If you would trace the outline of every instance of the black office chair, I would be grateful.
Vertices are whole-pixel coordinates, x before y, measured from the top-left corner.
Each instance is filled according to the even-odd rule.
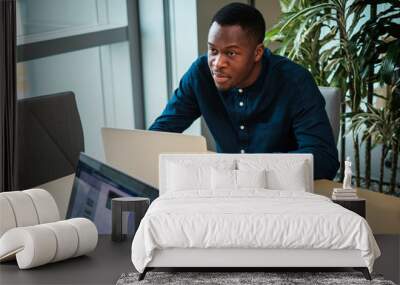
[[[79,157],[80,152],[84,152],[84,140],[83,131],[75,99],[73,92],[60,93],[23,99],[17,101],[17,162],[16,181],[17,189],[21,190],[33,187],[65,176],[74,173]]]

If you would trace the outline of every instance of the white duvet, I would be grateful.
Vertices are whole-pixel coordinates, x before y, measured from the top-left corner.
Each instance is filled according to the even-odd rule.
[[[166,193],[154,201],[141,222],[132,244],[132,261],[136,269],[141,273],[152,258],[155,249],[176,248],[254,248],[327,249],[359,249],[367,267],[371,273],[374,261],[380,255],[380,251],[365,219],[354,213],[332,202],[326,197],[305,192],[268,190],[262,189],[249,189],[231,192],[227,191],[221,191],[213,193],[190,191]]]

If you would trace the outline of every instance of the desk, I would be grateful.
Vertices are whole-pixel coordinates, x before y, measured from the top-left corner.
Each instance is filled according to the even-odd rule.
[[[99,236],[98,244],[95,250],[88,255],[62,261],[27,270],[19,270],[16,261],[9,262],[0,264],[0,284],[4,285],[13,284],[115,284],[122,273],[135,271],[130,257],[132,237],[123,242],[111,242],[111,236]]]
[[[366,219],[374,234],[385,235],[400,235],[400,198],[389,195],[360,188],[356,188],[357,194],[360,198],[366,199]],[[333,188],[338,188],[342,186],[342,184],[327,180],[316,180],[314,183],[314,192],[317,194],[323,195],[331,198]]]
[[[99,236],[98,244],[95,250],[86,256],[82,256],[72,259],[46,265],[28,270],[19,270],[16,261],[4,263],[0,264],[0,285],[43,284],[115,284],[121,274],[135,271],[130,258],[132,237],[122,242],[111,242],[111,236]],[[374,235],[382,252],[382,256],[377,260],[374,269],[377,273],[383,273],[385,278],[392,280],[397,283],[400,279],[400,273],[398,269],[400,262],[400,236],[392,235]]]

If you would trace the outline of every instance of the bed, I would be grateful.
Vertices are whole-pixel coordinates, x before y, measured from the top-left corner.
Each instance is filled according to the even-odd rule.
[[[311,154],[161,154],[159,162],[159,187],[160,195],[151,205],[139,226],[132,243],[132,262],[140,274],[139,279],[143,279],[147,271],[156,268],[211,267],[236,268],[242,271],[246,268],[295,267],[351,267],[362,271],[366,279],[370,279],[374,261],[381,254],[366,220],[360,216],[334,203],[327,197],[313,194],[313,158]]]

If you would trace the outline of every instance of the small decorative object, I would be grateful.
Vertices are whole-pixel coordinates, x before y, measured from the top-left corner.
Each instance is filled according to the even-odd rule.
[[[350,157],[347,157],[345,162],[345,166],[344,177],[342,188],[335,188],[333,189],[332,198],[334,200],[351,200],[358,199],[356,191],[356,189],[353,189],[351,184],[352,174],[351,164]]]
[[[350,157],[347,157],[345,163],[344,179],[343,182],[343,189],[352,189],[351,185],[352,173]]]
[[[135,233],[141,220],[144,216],[150,204],[150,199],[142,197],[121,197],[119,198],[113,198],[111,202],[112,210],[112,241],[118,241],[116,242],[122,241],[126,239],[127,235],[123,233],[123,220],[122,216],[123,212],[133,212],[135,216]]]
[[[16,259],[18,265],[20,269],[27,269],[87,254],[96,248],[98,240],[98,232],[94,223],[86,218],[76,218],[65,220],[60,220],[60,216],[58,208],[54,199],[49,192],[42,189],[28,189],[30,190],[4,192],[0,193],[0,207],[1,211],[0,220],[0,262]]]

